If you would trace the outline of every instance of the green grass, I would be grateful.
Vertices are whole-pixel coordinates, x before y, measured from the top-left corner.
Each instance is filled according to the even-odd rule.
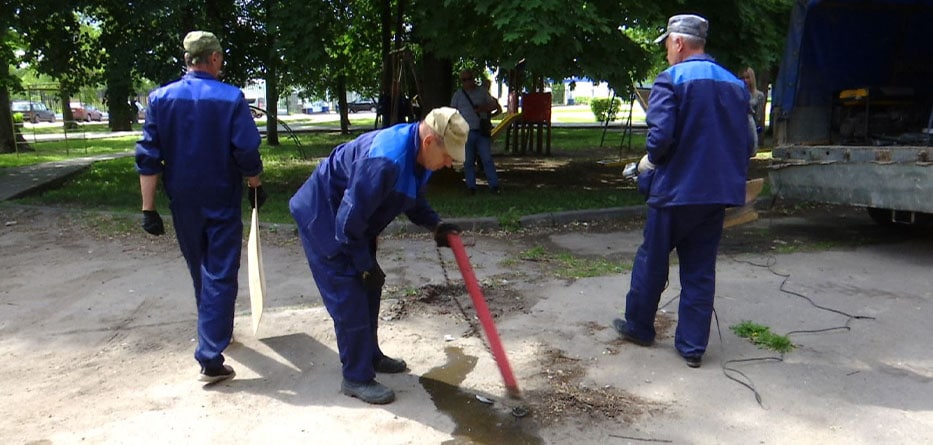
[[[27,152],[0,154],[0,168],[16,167],[47,162],[59,161],[67,159],[88,156],[125,152],[133,150],[138,137],[134,136],[100,139],[70,139],[66,141],[42,141],[29,144],[35,151]]]
[[[28,141],[32,135],[57,134],[63,133],[65,129],[64,123],[59,120],[52,125],[24,125],[20,130]],[[109,124],[105,122],[101,123],[79,123],[76,128],[68,128],[67,131],[70,137],[80,138],[83,133],[96,132],[110,132]],[[141,123],[133,126],[137,130],[141,129]]]
[[[502,195],[477,194],[474,198],[466,195],[462,185],[462,172],[445,169],[436,173],[428,187],[427,198],[442,217],[496,217],[505,229],[517,228],[519,217],[530,214],[584,209],[642,205],[645,200],[634,191],[608,187],[579,187],[567,186],[574,178],[565,178],[555,185],[544,175],[556,175],[552,172],[541,172],[541,183],[505,189]],[[97,162],[58,189],[19,199],[20,203],[114,212],[138,212],[140,207],[139,184],[133,157],[129,156],[121,159]],[[262,210],[263,222],[293,223],[288,207],[288,199],[303,184],[322,158],[328,155],[335,146],[356,136],[334,133],[299,134],[300,148],[285,134],[280,135],[281,146],[273,147],[263,144],[261,149],[264,165],[263,182],[269,198]],[[0,154],[0,168],[106,153],[132,152],[137,137],[129,137],[35,144],[36,153]],[[554,129],[554,147],[565,157],[573,158],[575,152],[598,147],[602,129]],[[168,201],[161,189],[157,196],[157,208],[164,214],[168,214]],[[581,264],[573,266],[584,270],[588,266]],[[244,213],[249,210],[244,198]]]
[[[795,347],[788,337],[772,333],[769,327],[748,321],[744,321],[729,328],[739,337],[748,339],[760,348],[773,350],[782,353],[792,351]]]
[[[539,245],[520,253],[517,260],[552,264],[554,275],[559,278],[568,279],[588,278],[622,273],[631,269],[631,264],[605,259],[591,259],[577,256],[567,253],[551,253]],[[506,259],[505,264],[514,264],[518,261],[511,259]]]

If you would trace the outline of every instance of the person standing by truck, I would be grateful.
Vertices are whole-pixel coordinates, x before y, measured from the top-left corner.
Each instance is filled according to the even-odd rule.
[[[696,15],[686,14],[670,17],[666,31],[655,42],[664,43],[670,68],[658,75],[651,90],[647,115],[647,159],[639,174],[639,187],[648,194],[648,210],[643,243],[637,251],[633,266],[630,289],[626,297],[624,319],[615,319],[612,324],[622,338],[642,346],[651,346],[656,336],[654,322],[661,295],[668,280],[670,252],[676,248],[679,260],[681,291],[674,347],[690,367],[699,367],[708,343],[714,298],[716,257],[723,227],[725,207],[744,205],[746,175],[750,157],[754,152],[757,142],[749,104],[749,93],[742,81],[704,53],[709,24],[706,19]]]
[[[750,99],[749,103],[756,125],[756,131],[759,136],[759,143],[761,143],[760,135],[763,134],[765,122],[766,98],[764,93],[757,88],[757,80],[755,72],[751,67],[747,67],[741,73],[740,77],[744,82],[750,94]]]

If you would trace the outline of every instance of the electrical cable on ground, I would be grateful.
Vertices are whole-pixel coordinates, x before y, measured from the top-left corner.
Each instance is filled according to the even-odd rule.
[[[747,260],[740,260],[734,257],[729,258],[736,262],[748,264],[755,267],[765,268],[774,275],[784,278],[778,288],[781,292],[804,299],[814,307],[818,309],[838,314],[846,317],[845,325],[826,328],[809,330],[796,330],[783,334],[787,337],[797,334],[810,333],[821,333],[839,330],[852,330],[849,325],[852,320],[874,320],[875,317],[860,315],[853,315],[843,311],[817,304],[812,298],[800,293],[786,289],[785,286],[792,275],[778,272],[773,269],[777,262],[773,255],[769,255],[767,262],[762,264]],[[721,362],[721,366],[724,376],[744,386],[753,392],[757,403],[764,409],[762,397],[755,387],[754,382],[748,375],[733,367],[729,364],[765,361],[783,361],[784,353],[779,356],[769,356],[726,360]],[[718,315],[714,308],[714,314],[722,351],[725,358],[725,347]],[[732,374],[741,376],[745,381],[740,380]]]

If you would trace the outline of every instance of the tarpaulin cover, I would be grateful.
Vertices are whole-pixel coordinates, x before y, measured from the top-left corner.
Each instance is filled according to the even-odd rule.
[[[901,87],[912,88],[915,95],[928,101],[933,94],[933,47],[930,43],[933,26],[933,0],[893,0],[889,1],[847,0],[800,0],[795,5],[792,13],[783,61],[773,93],[773,107],[780,110],[780,116],[787,117],[795,106],[827,106],[841,90],[869,87]]]

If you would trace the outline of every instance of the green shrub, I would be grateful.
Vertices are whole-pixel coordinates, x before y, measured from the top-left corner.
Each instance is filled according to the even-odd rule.
[[[590,108],[598,122],[605,122],[607,119],[607,114],[609,120],[614,121],[619,113],[621,105],[621,100],[617,98],[612,98],[610,103],[610,99],[602,98],[593,98],[590,104]]]
[[[16,124],[22,124],[24,121],[23,114],[20,112],[16,112],[12,114],[13,123]]]
[[[574,103],[577,105],[589,105],[590,103],[591,98],[588,96],[581,96],[577,97],[574,97]]]

